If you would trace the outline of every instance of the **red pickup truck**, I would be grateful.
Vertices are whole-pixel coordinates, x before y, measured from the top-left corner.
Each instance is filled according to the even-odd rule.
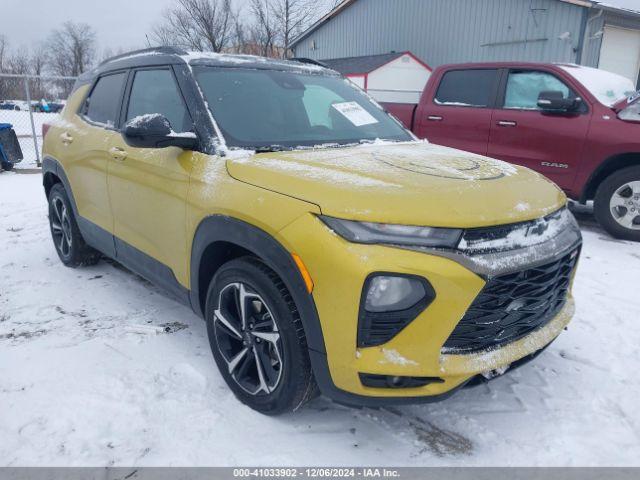
[[[507,63],[442,65],[433,72],[418,104],[383,104],[384,108],[394,115],[418,136],[432,142],[500,159],[531,168],[543,174],[559,185],[571,198],[583,203],[593,199],[596,218],[607,231],[618,238],[640,241],[640,97],[631,81],[623,77],[600,70],[569,64]]]

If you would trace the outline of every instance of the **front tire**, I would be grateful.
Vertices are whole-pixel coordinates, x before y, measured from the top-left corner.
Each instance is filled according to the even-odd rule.
[[[74,268],[80,266],[94,265],[100,260],[100,253],[87,245],[82,236],[79,229],[69,200],[66,192],[62,184],[58,183],[51,188],[49,195],[49,219],[51,234],[57,254],[64,265]]]
[[[640,166],[633,166],[618,171],[612,174],[601,183],[596,193],[594,209],[595,216],[598,221],[608,233],[617,238],[634,241],[640,241]]]
[[[315,395],[316,389],[308,355],[306,339],[298,311],[284,284],[274,272],[254,257],[245,257],[230,261],[221,267],[213,278],[208,291],[206,307],[206,316],[208,336],[214,358],[225,381],[238,399],[251,408],[264,414],[275,415],[296,410]]]

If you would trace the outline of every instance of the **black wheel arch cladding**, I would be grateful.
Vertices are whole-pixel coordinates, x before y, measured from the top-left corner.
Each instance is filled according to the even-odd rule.
[[[210,245],[218,242],[233,244],[259,258],[280,277],[293,299],[300,313],[307,339],[309,349],[324,354],[326,353],[320,321],[313,298],[308,292],[302,276],[291,255],[282,245],[266,232],[250,224],[228,216],[216,215],[205,218],[199,225],[194,236],[191,258],[191,303],[197,314],[204,318],[204,304],[210,278],[201,279],[199,273],[204,252]],[[206,281],[207,285],[201,285],[202,281]]]

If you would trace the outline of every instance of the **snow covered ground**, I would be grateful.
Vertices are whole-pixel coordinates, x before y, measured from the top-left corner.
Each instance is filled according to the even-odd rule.
[[[60,265],[48,233],[45,200],[38,175],[2,173],[0,177],[0,376],[0,466],[49,465],[345,465],[640,465],[640,348],[640,244],[612,240],[586,215],[580,215],[586,241],[575,287],[578,312],[569,329],[535,361],[488,384],[462,391],[442,403],[377,410],[345,408],[320,397],[297,414],[274,418],[261,416],[236,401],[221,379],[211,357],[203,322],[144,280],[105,260],[95,267],[73,270]]]

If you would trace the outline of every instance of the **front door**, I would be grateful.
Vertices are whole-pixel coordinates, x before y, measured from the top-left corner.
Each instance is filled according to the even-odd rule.
[[[536,70],[511,70],[508,74],[501,108],[494,109],[488,151],[488,156],[528,167],[545,175],[565,190],[570,189],[577,172],[590,122],[589,107],[584,103],[581,112],[569,114],[547,113],[541,111],[537,105],[539,94],[544,91],[552,91],[561,92],[564,98],[575,98],[576,93],[553,73]]]
[[[114,215],[114,231],[118,258],[142,275],[170,289],[166,266],[181,285],[188,286],[186,224],[186,200],[192,161],[192,152],[175,147],[146,149],[128,146],[121,135],[111,143],[111,157],[108,173],[109,195]],[[141,115],[159,113],[165,116],[170,122],[173,130],[179,133],[192,130],[192,122],[177,84],[172,67],[160,68],[156,67],[152,69],[141,69],[133,72],[123,106],[123,124]]]

